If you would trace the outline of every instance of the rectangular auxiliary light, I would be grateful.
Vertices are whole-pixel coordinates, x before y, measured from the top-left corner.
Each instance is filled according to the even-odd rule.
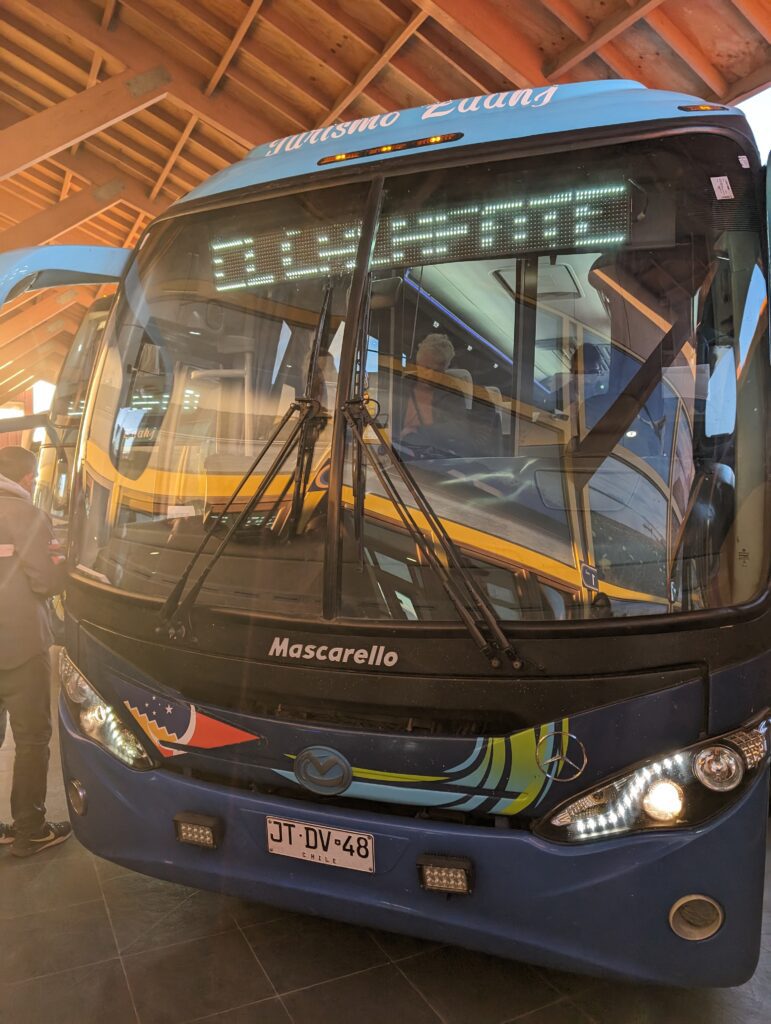
[[[424,854],[417,858],[417,863],[421,887],[427,890],[449,894],[471,894],[473,885],[473,863],[469,858]]]
[[[211,849],[217,848],[222,838],[222,822],[216,817],[190,812],[180,812],[174,816],[174,821],[177,840],[183,843]]]
[[[433,146],[458,140],[463,137],[463,133],[448,133],[443,135],[436,135],[419,139],[378,146],[351,152],[334,154],[323,158],[318,161],[318,167],[350,160],[385,154],[429,146]]]

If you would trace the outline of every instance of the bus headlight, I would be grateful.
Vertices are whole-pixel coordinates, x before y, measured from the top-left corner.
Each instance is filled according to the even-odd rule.
[[[545,838],[569,842],[605,838],[647,830],[699,824],[721,811],[738,798],[768,759],[769,747],[767,732],[768,722],[765,715],[742,729],[647,762],[566,803],[536,824],[534,831]]]
[[[153,762],[136,737],[120,720],[111,706],[107,704],[62,650],[60,654],[59,669],[60,682],[74,718],[81,732],[124,763],[135,769],[146,770],[153,767]]]

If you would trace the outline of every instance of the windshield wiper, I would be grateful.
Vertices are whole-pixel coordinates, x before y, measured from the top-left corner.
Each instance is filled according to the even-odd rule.
[[[212,515],[212,522],[160,611],[162,623],[155,632],[162,632],[165,625],[171,639],[182,639],[191,631],[186,620],[208,576],[220,558],[233,535],[242,525],[265,494],[295,446],[307,421],[318,415],[319,407],[318,401],[304,397],[293,402],[273,430],[229,497],[221,513],[216,516]],[[227,528],[224,536],[205,567],[183,599],[182,594],[193,569],[209,541],[245,485],[293,415],[299,411],[300,415],[282,445],[280,450],[270,464],[258,487],[243,509]]]
[[[291,538],[296,535],[306,497],[317,439],[326,417],[319,415],[320,410],[313,416],[306,417],[303,422],[293,477],[289,486],[293,486],[291,505],[287,527],[287,535]],[[321,389],[323,382],[315,380],[321,343],[326,335],[330,312],[333,289],[332,282],[327,282],[322,299],[322,305],[311,348],[305,388],[305,399],[310,401],[314,391],[314,385]]]
[[[292,475],[274,506],[280,503],[290,486],[294,485],[290,518],[290,531],[295,532],[306,493],[320,417],[321,405],[312,395],[320,343],[325,334],[331,303],[333,285],[329,281],[325,288],[311,348],[304,396],[291,404],[233,490],[221,512],[216,516],[212,515],[212,522],[165,602],[160,612],[161,624],[155,632],[162,632],[165,626],[171,639],[183,638],[190,632],[189,613],[209,575],[220,558],[232,537],[248,518],[255,507],[265,494],[294,448],[299,444],[300,448]],[[230,525],[206,566],[182,600],[182,595],[194,568],[213,535],[267,452],[276,441],[284,428],[297,411],[300,415],[256,490],[242,511]]]
[[[458,549],[412,475],[402,461],[390,441],[371,414],[363,398],[358,396],[344,405],[344,414],[360,452],[371,466],[388,497],[393,504],[405,528],[436,575],[466,628],[479,649],[495,669],[501,666],[501,654],[506,655],[514,669],[520,670],[524,663],[503,631],[500,621],[468,570]],[[416,506],[442,550],[448,564],[443,563],[415,519],[409,506],[405,503],[389,473],[389,467],[363,438],[367,427],[373,431],[381,449],[388,453],[391,465],[412,497]],[[354,493],[354,506],[363,513],[363,495]],[[475,615],[475,610],[492,639],[485,636]],[[463,584],[460,588],[449,569],[453,568]]]

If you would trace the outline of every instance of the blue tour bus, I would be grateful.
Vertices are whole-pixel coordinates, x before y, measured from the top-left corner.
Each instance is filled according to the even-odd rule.
[[[126,265],[86,400],[73,481],[60,713],[63,768],[75,834],[93,852],[152,876],[569,970],[685,985],[735,985],[750,977],[758,958],[768,803],[771,605],[769,587],[767,195],[763,168],[745,119],[738,110],[622,81],[523,89],[336,124],[264,145],[187,196],[149,228]],[[5,291],[99,272],[98,252],[53,250],[6,263]]]

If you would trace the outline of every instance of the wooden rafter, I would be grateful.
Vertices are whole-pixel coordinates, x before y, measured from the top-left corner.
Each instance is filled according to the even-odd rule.
[[[734,5],[754,28],[764,37],[767,43],[771,43],[771,8],[766,0],[732,0]]]
[[[663,0],[638,0],[630,6],[623,5],[620,9],[597,24],[588,37],[578,41],[567,48],[554,59],[547,62],[544,69],[546,74],[551,78],[559,77],[585,59],[599,48],[609,43],[636,22],[645,17],[663,2]]]
[[[353,84],[343,91],[337,99],[332,107],[320,121],[318,127],[332,123],[348,108],[353,101],[391,60],[401,47],[413,36],[428,17],[428,12],[424,10],[418,10],[412,16],[407,23],[397,30],[385,45],[381,53],[372,60],[362,71]]]
[[[3,133],[3,145],[0,149],[0,179],[11,175],[66,148],[72,144],[99,132],[167,95],[170,77],[164,66],[160,65],[143,72],[128,71],[71,97],[17,124],[5,129]]]
[[[71,195],[66,199],[5,230],[0,233],[0,251],[22,248],[45,244],[65,232],[71,230],[119,201],[126,187],[125,182],[118,177],[104,184],[84,189]]]
[[[210,96],[216,89],[232,61],[238,49],[252,25],[262,5],[263,0],[252,0],[242,20],[204,90],[205,96]]]
[[[499,8],[494,6],[487,0],[476,0],[471,5],[465,0],[416,0],[418,6],[456,36],[467,46],[518,86],[531,86],[544,84],[545,80],[537,49],[515,26],[512,20],[504,16]]]
[[[728,83],[724,77],[694,40],[681,29],[659,8],[649,12],[646,19],[651,28],[660,36],[685,63],[693,69],[718,98],[724,96],[728,90]]]

